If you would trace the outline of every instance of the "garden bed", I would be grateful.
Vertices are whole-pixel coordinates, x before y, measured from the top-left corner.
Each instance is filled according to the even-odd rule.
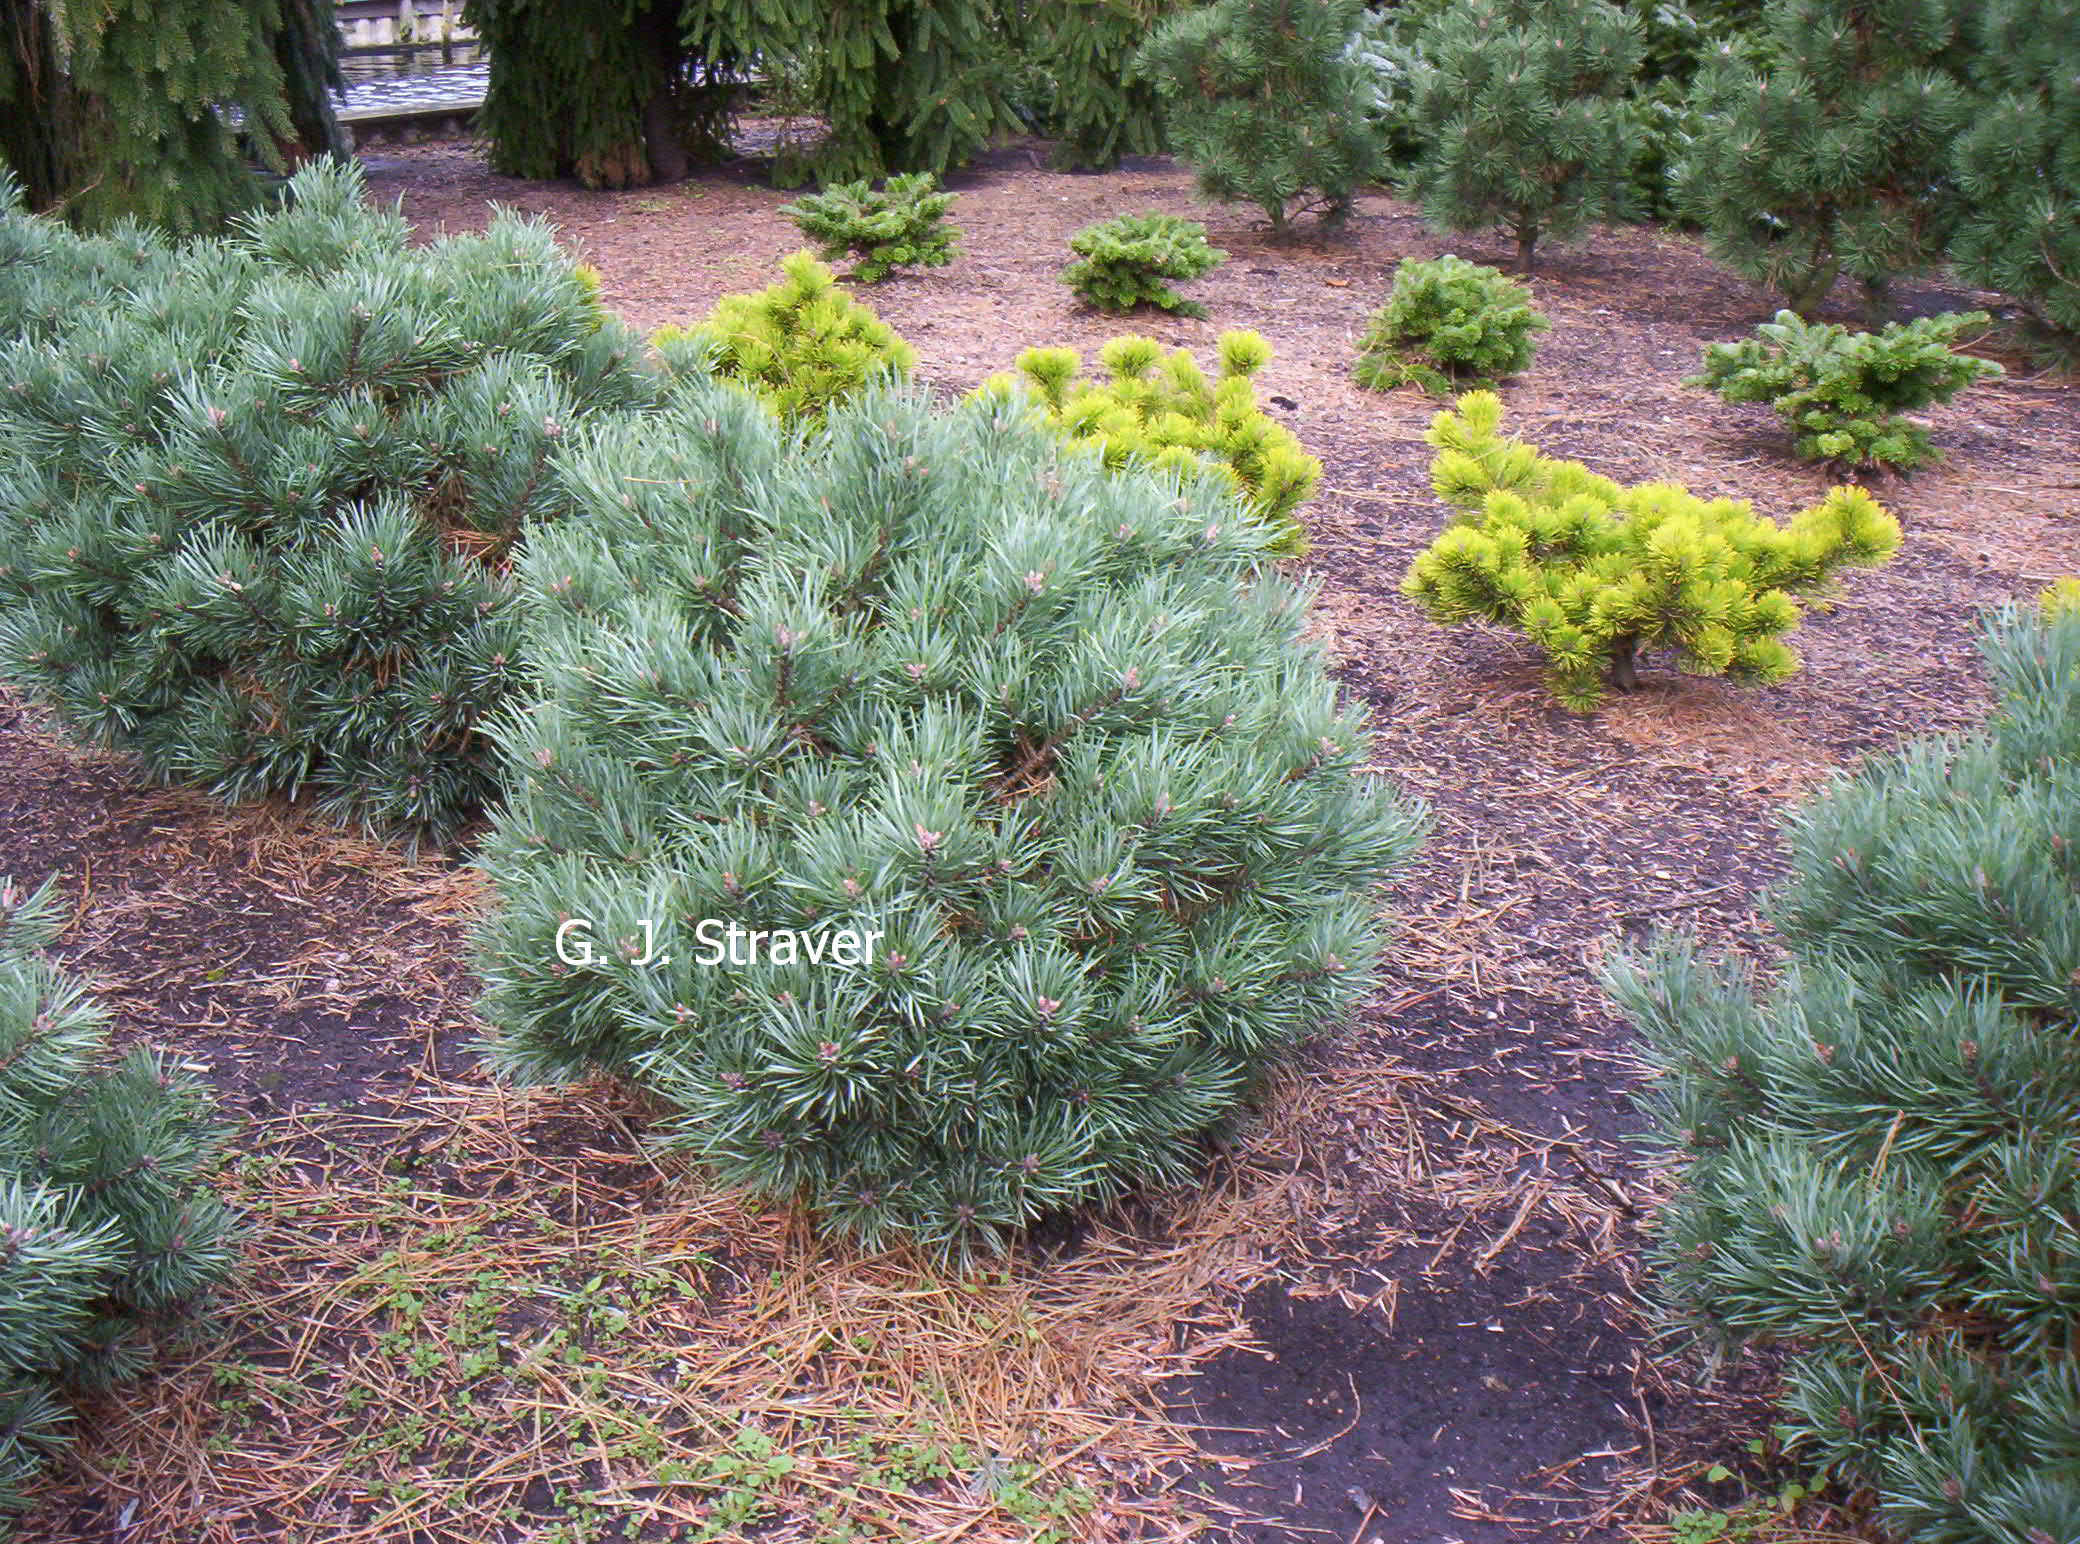
[[[1875,490],[1906,528],[1904,548],[1796,635],[1806,668],[1782,686],[1743,690],[1650,668],[1646,687],[1583,719],[1549,703],[1533,651],[1507,635],[1436,627],[1398,596],[1401,573],[1442,524],[1420,435],[1437,405],[1412,390],[1374,396],[1350,382],[1352,346],[1404,255],[1507,259],[1500,240],[1441,241],[1391,198],[1362,198],[1347,234],[1318,246],[1274,246],[1237,211],[1198,208],[1183,170],[1147,161],[1104,176],[1046,172],[1039,147],[1016,145],[953,180],[966,253],[951,267],[863,291],[941,388],[968,390],[1033,343],[1095,348],[1126,329],[1206,352],[1225,327],[1256,327],[1276,348],[1259,395],[1326,468],[1308,523],[1321,626],[1346,688],[1374,706],[1380,769],[1434,806],[1436,832],[1395,896],[1400,921],[1383,984],[1355,1023],[1310,1051],[1200,1189],[1048,1233],[1006,1269],[962,1287],[919,1277],[906,1260],[838,1252],[642,1156],[643,1112],[604,1088],[519,1096],[475,1070],[465,920],[485,899],[461,857],[407,856],[278,809],[223,811],[192,795],[137,790],[118,761],[66,749],[21,709],[0,730],[0,873],[61,873],[81,912],[62,949],[116,1008],[123,1034],[166,1045],[208,1070],[240,1126],[230,1186],[257,1226],[221,1344],[103,1404],[23,1536],[144,1540],[588,1538],[673,1536],[706,1517],[727,1537],[969,1540],[1185,1536],[1224,1519],[1243,1540],[1606,1537],[1651,1518],[1766,1420],[1745,1392],[1699,1395],[1651,1356],[1635,1288],[1639,1225],[1656,1185],[1629,1142],[1637,1061],[1593,983],[1609,939],[1685,922],[1730,945],[1767,948],[1754,905],[1779,865],[1774,823],[1787,798],[1905,736],[1972,725],[1987,703],[1971,640],[1975,610],[2080,570],[2080,393],[2023,362],[1929,417],[1946,462]],[[1621,480],[1672,479],[1788,517],[1831,483],[1788,459],[1774,418],[1682,387],[1704,343],[1741,336],[1774,308],[1675,234],[1625,229],[1548,257],[1532,288],[1553,323],[1530,373],[1505,388],[1509,430]],[[426,233],[481,227],[492,200],[549,216],[604,277],[604,301],[642,328],[699,319],[722,292],[762,287],[799,238],[747,164],[666,188],[605,194],[494,177],[466,144],[371,154],[370,183]],[[1093,220],[1152,209],[1203,217],[1229,262],[1192,288],[1209,319],[1096,317],[1058,283],[1070,233]],[[1908,289],[1912,314],[1984,303],[1984,297]]]

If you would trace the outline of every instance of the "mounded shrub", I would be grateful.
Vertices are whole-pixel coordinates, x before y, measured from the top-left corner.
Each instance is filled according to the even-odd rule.
[[[1411,564],[1401,590],[1440,622],[1488,621],[1518,628],[1549,655],[1548,685],[1565,708],[1586,713],[1600,707],[1610,686],[1634,688],[1641,653],[1672,648],[1684,672],[1744,681],[1778,681],[1797,670],[1798,656],[1782,638],[1801,621],[1797,597],[1824,591],[1839,568],[1887,562],[1901,540],[1898,522],[1861,488],[1841,487],[1782,527],[1755,513],[1748,500],[1700,498],[1676,484],[1645,484],[1628,488],[1500,434],[1501,402],[1492,393],[1473,392],[1434,419],[1425,439],[1434,447],[1433,488],[1457,512],[1441,536]]]
[[[0,880],[0,1517],[24,1504],[20,1489],[71,1433],[70,1395],[102,1389],[137,1374],[149,1359],[148,1332],[187,1311],[233,1267],[236,1252],[234,1220],[202,1178],[215,1152],[216,1132],[204,1092],[171,1062],[139,1049],[118,1059],[107,1046],[105,1012],[41,954],[63,922],[50,884],[32,893]]]
[[[504,567],[527,522],[556,514],[545,465],[556,442],[588,413],[651,400],[656,378],[542,225],[501,214],[485,232],[413,249],[399,216],[367,207],[358,168],[322,163],[291,181],[287,208],[252,219],[237,236],[174,246],[135,230],[89,241],[15,210],[0,215],[0,313],[17,333],[0,351],[0,668],[83,736],[131,751],[151,775],[239,798],[302,793],[377,828],[445,835],[469,817],[493,789],[482,723],[519,683],[518,636]]]
[[[1225,260],[1226,253],[1209,245],[1204,224],[1163,213],[1120,216],[1084,227],[1073,235],[1069,244],[1077,259],[1064,270],[1061,278],[1087,304],[1106,313],[1123,314],[1145,304],[1176,314],[1204,318],[1206,308],[1178,293],[1173,285],[1202,277]]]
[[[928,172],[889,176],[878,190],[867,180],[836,184],[780,208],[777,212],[791,219],[804,236],[821,244],[823,259],[854,258],[851,282],[876,283],[902,267],[945,267],[958,253],[959,228],[947,222],[946,214],[958,195],[938,190],[937,179]]]
[[[915,352],[877,314],[838,286],[832,270],[805,251],[782,260],[783,278],[757,294],[724,295],[704,322],[690,329],[669,323],[651,338],[674,378],[714,375],[753,394],[786,423],[813,422],[834,404],[856,394],[880,373],[908,374]]]
[[[2080,1143],[2080,617],[2007,613],[1988,622],[1982,646],[2003,704],[1988,730],[1965,740],[1925,740],[1835,783],[1790,822],[1791,875],[1771,907],[1785,966],[1770,972],[1710,963],[1680,934],[1615,958],[1606,985],[1664,1066],[1648,1106],[1680,1180],[1658,1220],[1657,1289],[1676,1320],[1718,1355],[1744,1344],[1781,1347],[1785,1405],[1803,1460],[1875,1488],[1882,1523],[1916,1544],[2034,1544],[2080,1537]]]
[[[1137,461],[1181,473],[1198,464],[1210,464],[1226,477],[1253,516],[1270,531],[1274,550],[1286,555],[1303,551],[1307,541],[1296,511],[1311,497],[1322,473],[1319,460],[1307,454],[1297,438],[1259,409],[1252,378],[1272,356],[1269,344],[1257,333],[1239,330],[1224,333],[1219,340],[1220,375],[1210,381],[1186,349],[1165,354],[1159,341],[1134,335],[1111,339],[1100,351],[1108,375],[1102,380],[1078,380],[1082,357],[1069,348],[1032,348],[1019,355],[1015,372],[993,376],[980,391],[1000,398],[1023,388],[1051,426],[1075,443],[1096,450],[1110,467],[1123,468]]]
[[[1448,254],[1436,260],[1404,259],[1397,267],[1389,299],[1370,319],[1360,342],[1355,374],[1359,385],[1379,392],[1412,383],[1439,397],[1467,387],[1488,387],[1529,367],[1535,352],[1534,334],[1550,327],[1547,318],[1533,307],[1527,289],[1500,271]]]
[[[667,1134],[723,1178],[870,1243],[906,1237],[948,1255],[995,1251],[1033,1218],[1188,1173],[1209,1130],[1235,1117],[1273,1057],[1349,1004],[1376,953],[1375,884],[1411,850],[1420,812],[1367,777],[1362,712],[1340,702],[1304,627],[1304,594],[1268,568],[1266,532],[1211,469],[1115,473],[1032,422],[1025,403],[986,397],[937,415],[921,396],[879,386],[798,440],[741,396],[709,384],[686,387],[662,413],[593,426],[561,457],[556,477],[584,516],[542,531],[519,560],[543,702],[503,727],[513,792],[484,851],[501,902],[478,941],[495,1066],[529,1081],[618,1073],[672,1108]]]
[[[2004,374],[2001,365],[1953,350],[1958,332],[1989,323],[1985,312],[1948,313],[1885,326],[1882,331],[1853,333],[1838,324],[1810,324],[1786,309],[1746,340],[1706,346],[1701,373],[1684,384],[1708,388],[1730,402],[1758,402],[1770,405],[1793,431],[1795,453],[1802,460],[1909,471],[1941,459],[1926,428],[1900,415],[1946,401],[1979,380]]]

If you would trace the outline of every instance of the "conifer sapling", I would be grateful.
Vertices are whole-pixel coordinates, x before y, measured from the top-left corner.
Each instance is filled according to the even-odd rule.
[[[901,268],[946,266],[958,252],[959,229],[945,218],[957,195],[937,190],[937,179],[927,172],[890,176],[878,190],[867,180],[832,185],[820,193],[804,196],[776,211],[789,218],[805,236],[822,244],[821,257],[831,261],[850,254],[855,259],[849,281],[875,284]]]
[[[1061,277],[1084,302],[1106,313],[1122,314],[1144,304],[1176,314],[1204,318],[1206,308],[1178,293],[1172,285],[1201,277],[1223,262],[1228,254],[1208,244],[1205,225],[1176,216],[1152,213],[1121,216],[1084,227],[1073,235],[1069,246],[1078,259],[1066,268]]]
[[[1548,319],[1534,308],[1524,286],[1498,271],[1448,254],[1434,261],[1405,259],[1398,265],[1388,303],[1373,314],[1360,341],[1355,376],[1361,386],[1382,392],[1410,382],[1439,397],[1467,387],[1489,387],[1529,366],[1536,350],[1532,335],[1549,327]]]

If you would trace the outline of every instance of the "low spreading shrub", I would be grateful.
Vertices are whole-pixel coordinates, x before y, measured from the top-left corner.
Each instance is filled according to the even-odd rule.
[[[1224,261],[1226,253],[1209,245],[1204,224],[1165,214],[1125,215],[1087,226],[1071,237],[1070,245],[1077,258],[1062,274],[1064,280],[1086,305],[1118,315],[1143,304],[1186,316],[1205,317],[1205,308],[1181,295],[1171,286],[1201,277]]]
[[[1255,332],[1230,331],[1219,339],[1220,375],[1210,381],[1186,349],[1167,354],[1156,340],[1135,336],[1115,338],[1103,346],[1100,357],[1109,374],[1101,381],[1078,380],[1082,356],[1068,348],[1034,348],[1021,353],[1014,373],[991,377],[982,392],[1003,397],[1023,386],[1057,432],[1099,451],[1108,466],[1123,467],[1137,461],[1180,472],[1205,461],[1225,475],[1255,518],[1271,532],[1275,550],[1290,554],[1305,549],[1305,532],[1296,515],[1319,483],[1321,466],[1289,431],[1264,414],[1258,405],[1252,378],[1271,357],[1270,345]]]
[[[367,207],[358,168],[316,164],[290,182],[288,207],[253,219],[237,236],[174,246],[135,230],[87,240],[16,210],[0,212],[0,311],[16,333],[0,350],[0,669],[83,735],[132,751],[150,774],[239,798],[305,793],[374,827],[442,835],[470,817],[493,788],[481,725],[520,681],[506,564],[526,524],[556,514],[544,466],[555,443],[586,415],[650,400],[656,378],[542,225],[501,214],[484,233],[410,247],[402,218]]]
[[[21,1487],[71,1434],[69,1398],[137,1375],[148,1359],[148,1332],[187,1311],[233,1267],[237,1250],[232,1217],[202,1179],[214,1155],[215,1133],[204,1094],[175,1064],[139,1049],[117,1059],[107,1045],[105,1013],[41,954],[65,920],[49,884],[32,893],[0,880],[0,1515],[22,1506]]]
[[[939,190],[936,177],[923,172],[890,176],[877,191],[867,180],[834,185],[817,194],[806,195],[777,211],[791,219],[803,235],[822,244],[822,258],[834,261],[849,254],[855,261],[849,280],[875,284],[899,268],[946,266],[958,253],[959,228],[948,223],[945,217],[957,195]]]
[[[1744,681],[1775,681],[1795,671],[1798,657],[1782,639],[1801,619],[1796,597],[1822,590],[1840,567],[1878,565],[1889,559],[1901,539],[1898,523],[1862,489],[1843,486],[1781,528],[1742,499],[1704,500],[1673,484],[1625,487],[1500,435],[1501,403],[1492,393],[1474,392],[1437,416],[1425,437],[1438,452],[1431,471],[1437,495],[1458,512],[1442,535],[1411,566],[1401,588],[1431,616],[1447,624],[1479,619],[1520,628],[1549,655],[1548,684],[1562,705],[1584,713],[1600,706],[1609,686],[1634,687],[1638,655],[1653,648],[1673,648],[1683,671]]]
[[[787,423],[813,422],[834,404],[858,393],[880,373],[906,374],[914,363],[914,352],[875,312],[838,287],[833,272],[805,251],[782,260],[783,278],[759,293],[723,296],[705,321],[692,329],[669,324],[651,338],[674,378],[712,374],[751,393]]]
[[[1774,939],[1788,957],[1769,985],[1751,967],[1709,965],[1683,936],[1616,957],[1606,983],[1665,1067],[1648,1106],[1680,1180],[1658,1220],[1658,1289],[1674,1316],[1717,1354],[1739,1346],[1778,1346],[1790,1424],[1809,1461],[1874,1489],[1888,1531],[1921,1544],[2034,1544],[2080,1537],[2080,1145],[2080,618],[2008,613],[1988,623],[1982,646],[2003,703],[1986,733],[1910,746],[1834,784],[1790,823],[1791,877],[1773,902]]]
[[[1550,327],[1522,285],[1502,272],[1448,254],[1436,260],[1405,259],[1398,265],[1388,302],[1372,315],[1360,341],[1355,376],[1360,386],[1381,391],[1412,383],[1439,397],[1467,387],[1490,386],[1529,367],[1535,352],[1534,334]]]
[[[667,1133],[723,1177],[868,1242],[908,1238],[949,1254],[994,1250],[1033,1218],[1188,1173],[1208,1130],[1234,1118],[1274,1056],[1350,1003],[1375,953],[1377,881],[1411,850],[1418,812],[1364,774],[1368,741],[1307,641],[1303,593],[1268,568],[1266,534],[1212,469],[1114,473],[1038,425],[1018,399],[973,399],[945,414],[894,386],[833,409],[818,434],[794,438],[740,395],[710,384],[686,387],[663,412],[594,426],[555,472],[585,516],[542,531],[519,561],[543,703],[504,726],[513,791],[484,852],[501,903],[479,938],[494,1065],[528,1080],[619,1073],[672,1108]]]
[[[1702,372],[1685,383],[1708,388],[1731,402],[1759,402],[1771,406],[1792,430],[1799,459],[1910,471],[1940,459],[1925,428],[1899,415],[1949,400],[1974,382],[2003,374],[1999,364],[1953,351],[1958,332],[1988,323],[1986,312],[1950,313],[1887,325],[1880,333],[1851,333],[1838,324],[1810,324],[1787,309],[1757,329],[1756,337],[1705,347]]]

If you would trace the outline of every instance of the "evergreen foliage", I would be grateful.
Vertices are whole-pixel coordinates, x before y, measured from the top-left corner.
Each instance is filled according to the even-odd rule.
[[[1722,48],[1698,82],[1699,128],[1677,177],[1680,206],[1701,226],[1711,255],[1743,277],[1777,291],[1800,315],[1810,315],[1844,273],[1874,294],[1893,278],[1922,271],[1940,258],[1950,225],[1949,200],[1938,195],[1968,109],[1965,94],[1943,66],[1957,38],[1954,0],[1770,0],[1758,67],[1733,45]]]
[[[874,312],[838,287],[833,272],[805,250],[782,261],[783,279],[754,295],[724,295],[704,322],[691,330],[668,324],[652,337],[670,372],[680,378],[713,374],[758,398],[786,424],[813,423],[833,405],[856,395],[883,373],[906,374],[914,363],[914,351]]]
[[[1085,304],[1111,314],[1124,314],[1143,304],[1173,313],[1204,318],[1206,308],[1178,293],[1172,285],[1200,278],[1224,261],[1227,254],[1207,243],[1205,225],[1165,213],[1120,216],[1084,227],[1073,235],[1069,244],[1077,259],[1063,271],[1063,279]]]
[[[235,1264],[235,1232],[230,1214],[203,1181],[217,1138],[201,1087],[168,1061],[140,1049],[117,1059],[107,1045],[105,1012],[40,953],[64,922],[49,883],[33,893],[0,880],[0,1518],[22,1504],[21,1487],[70,1435],[69,1393],[102,1389],[139,1372],[149,1356],[144,1336],[153,1324],[189,1308]]]
[[[1220,336],[1218,376],[1210,380],[1186,349],[1166,354],[1157,340],[1133,335],[1111,339],[1099,353],[1108,375],[1102,380],[1078,380],[1082,357],[1070,348],[1030,348],[1016,360],[1016,371],[990,378],[980,392],[1003,399],[1023,387],[1048,424],[1074,444],[1094,449],[1109,467],[1122,468],[1139,461],[1183,476],[1199,463],[1210,464],[1228,482],[1252,517],[1268,530],[1273,550],[1286,555],[1304,551],[1307,540],[1297,512],[1318,486],[1322,466],[1290,432],[1258,407],[1253,378],[1271,356],[1270,345],[1255,332],[1236,330]]]
[[[1953,351],[1958,331],[1988,324],[1986,312],[1948,313],[1852,334],[1837,324],[1807,324],[1788,309],[1741,342],[1707,345],[1701,373],[1685,384],[1707,387],[1730,401],[1770,404],[1792,430],[1799,459],[1910,471],[1939,459],[1926,428],[1898,415],[1947,401],[1974,382],[2003,374],[1999,364]]]
[[[131,750],[152,775],[238,798],[305,793],[376,828],[443,834],[468,817],[493,789],[480,723],[521,679],[506,560],[527,522],[557,513],[544,467],[553,446],[587,412],[650,400],[657,387],[633,339],[607,317],[543,225],[501,214],[485,232],[412,248],[401,216],[366,207],[358,168],[326,163],[297,174],[289,208],[252,219],[236,237],[175,245],[135,232],[85,239],[19,213],[0,215],[0,246],[25,255],[0,266],[0,321],[23,335],[0,349],[0,668],[84,736]]]
[[[1383,151],[1375,82],[1353,45],[1366,16],[1361,0],[1216,0],[1166,20],[1136,54],[1136,69],[1153,82],[1164,103],[1167,132],[1179,155],[1193,166],[1200,192],[1217,200],[1253,203],[1264,211],[1276,236],[1287,236],[1295,214],[1314,212],[1330,225],[1343,221],[1357,192],[1379,172]]]
[[[1969,81],[1974,90],[1972,117],[1955,144],[1951,171],[1965,207],[1949,255],[1965,281],[1997,290],[2022,304],[2053,351],[2070,362],[2080,357],[2080,74],[2072,66],[2080,56],[2080,9],[2064,0],[1982,0],[1967,10]]]
[[[1067,170],[1109,170],[1125,156],[1159,154],[1166,148],[1160,100],[1153,86],[1133,70],[1136,52],[1160,20],[1180,9],[1180,0],[1054,0],[1026,8],[1023,54],[1049,84],[1041,125],[1054,139],[1052,164]]]
[[[827,182],[916,170],[944,174],[1016,123],[1007,86],[1015,65],[998,7],[960,0],[638,0],[606,12],[581,0],[468,0],[467,13],[489,45],[493,73],[482,120],[498,168],[531,178],[574,174],[594,186],[622,186],[683,175],[691,162],[722,153],[741,88],[750,70],[787,79],[830,132],[817,154],[817,169]]]
[[[1457,511],[1443,535],[1411,565],[1401,590],[1443,623],[1482,620],[1517,627],[1549,655],[1548,682],[1564,707],[1583,713],[1602,705],[1608,686],[1634,687],[1638,654],[1651,648],[1674,648],[1683,671],[1744,681],[1776,681],[1794,672],[1799,661],[1783,638],[1801,619],[1796,597],[1822,591],[1838,567],[1882,565],[1899,546],[1899,524],[1861,488],[1838,487],[1783,528],[1756,514],[1747,500],[1699,498],[1676,484],[1625,487],[1500,435],[1501,403],[1491,392],[1472,392],[1435,419],[1425,438],[1437,451],[1431,474],[1438,496]]]
[[[878,191],[867,180],[837,184],[783,206],[776,212],[791,219],[803,235],[822,244],[821,257],[830,261],[850,254],[856,261],[848,281],[877,283],[899,267],[945,267],[958,252],[959,228],[948,223],[945,216],[957,195],[937,190],[937,180],[930,172],[890,176]]]
[[[1681,935],[1614,959],[1606,983],[1666,1069],[1649,1102],[1659,1137],[1680,1165],[1680,1187],[1659,1216],[1659,1292],[1677,1319],[1716,1352],[1743,1345],[1782,1346],[1787,1412],[1812,1462],[1876,1488],[1882,1523],[1918,1544],[2034,1544],[2080,1537],[2080,1148],[2075,1141],[2080,1098],[2080,870],[2080,619],[2009,612],[1988,621],[1982,646],[2003,703],[1989,730],[1961,741],[1925,740],[1834,783],[1790,823],[1791,876],[1771,906],[1786,965],[1767,983],[1745,965],[1712,965]]]
[[[830,412],[820,434],[794,438],[742,396],[699,382],[655,416],[598,424],[559,461],[558,477],[585,515],[539,533],[520,562],[543,705],[506,721],[512,796],[484,851],[502,903],[480,938],[495,1065],[530,1080],[613,1071],[653,1091],[676,1111],[669,1133],[722,1176],[872,1244],[905,1236],[944,1253],[992,1252],[1035,1217],[1189,1173],[1203,1133],[1234,1116],[1271,1059],[1350,1003],[1376,954],[1375,883],[1411,850],[1420,814],[1363,774],[1368,740],[1306,641],[1304,595],[1265,565],[1265,533],[1211,470],[1114,473],[1041,428],[1016,399],[976,399],[938,415],[922,395],[884,386]],[[708,962],[701,922],[806,935]],[[810,963],[806,952],[843,929],[877,935],[869,956]],[[597,959],[564,964],[557,933],[575,918],[590,922]],[[640,963],[646,918],[662,956]]]
[[[1621,218],[1627,212],[1633,121],[1622,105],[1642,58],[1639,28],[1628,15],[1605,0],[1476,0],[1438,13],[1417,39],[1425,61],[1415,87],[1414,121],[1424,145],[1404,184],[1430,224],[1452,232],[1504,227],[1514,235],[1519,269],[1530,273],[1539,239],[1570,241],[1590,226]]]
[[[1398,265],[1388,302],[1372,315],[1360,340],[1355,375],[1360,386],[1382,392],[1410,382],[1439,397],[1465,387],[1488,387],[1529,367],[1535,352],[1533,335],[1550,327],[1521,284],[1498,271],[1448,254],[1436,260],[1405,259]]]
[[[129,217],[183,232],[212,228],[255,202],[259,191],[246,152],[280,172],[294,159],[344,148],[328,94],[340,86],[333,8],[316,0],[101,0],[90,6],[59,0],[5,0],[0,5],[0,164],[13,167],[32,209],[54,208],[81,225],[100,228]]]

